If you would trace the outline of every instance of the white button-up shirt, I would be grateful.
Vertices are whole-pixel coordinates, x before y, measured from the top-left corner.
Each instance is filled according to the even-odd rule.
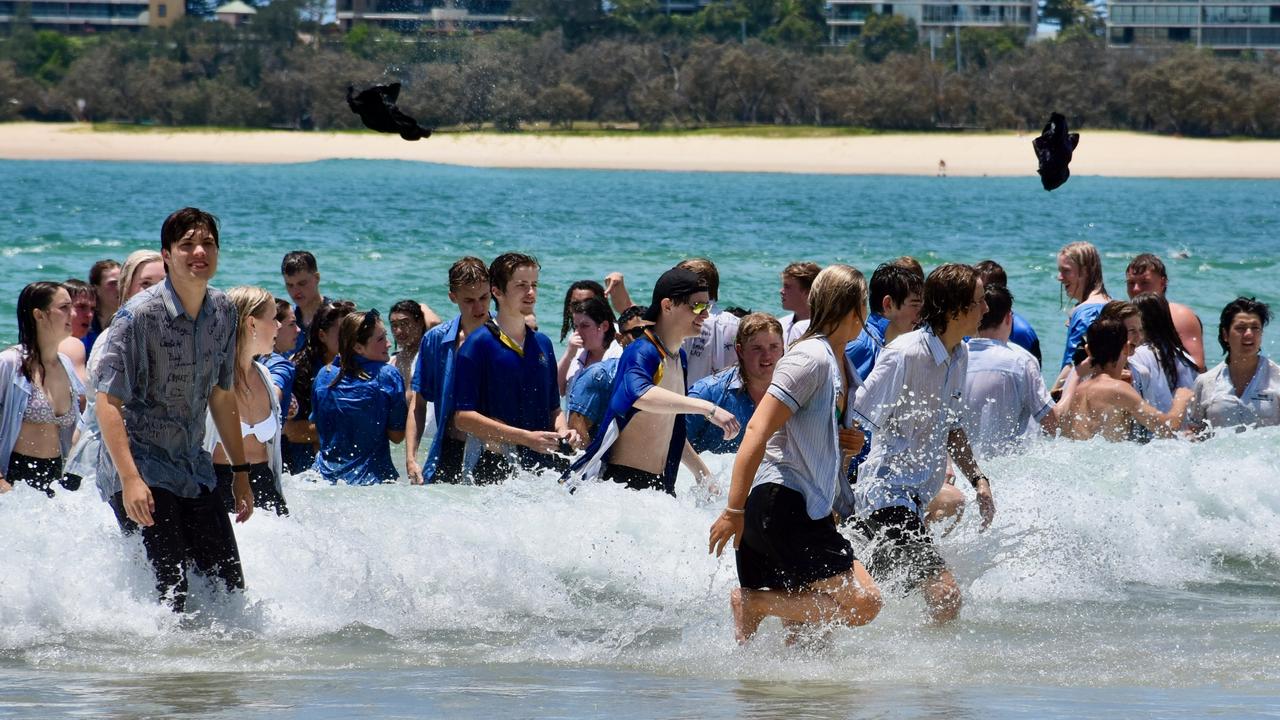
[[[1226,364],[1222,363],[1199,376],[1194,385],[1193,398],[1188,414],[1195,424],[1207,423],[1213,427],[1270,426],[1280,425],[1280,366],[1264,356],[1259,358],[1259,365],[1241,397],[1237,396]]]
[[[965,429],[969,442],[977,453],[988,455],[1006,452],[1029,433],[1033,421],[1038,424],[1053,408],[1052,399],[1045,385],[1039,364],[1030,353],[1015,345],[995,339],[976,337],[968,341],[969,354],[964,397],[966,406]]]
[[[862,518],[879,509],[897,506],[907,507],[922,515],[927,505],[940,490],[945,480],[947,434],[954,428],[961,428],[965,411],[963,397],[968,365],[968,349],[962,342],[950,354],[928,326],[900,336],[883,349],[871,374],[856,392],[853,410],[856,419],[873,432],[870,453],[860,469],[854,492],[856,513]]]
[[[740,319],[731,313],[722,311],[713,303],[709,316],[703,323],[699,337],[684,339],[683,346],[687,356],[686,385],[691,386],[699,380],[723,369],[737,364],[736,339]]]

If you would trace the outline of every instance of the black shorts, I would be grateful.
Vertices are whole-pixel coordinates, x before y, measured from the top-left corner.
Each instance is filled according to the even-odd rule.
[[[829,516],[816,520],[809,518],[804,497],[801,493],[776,483],[763,483],[752,490],[745,505],[744,529],[736,555],[739,583],[743,588],[798,591],[815,582],[847,573],[852,569],[855,557],[850,543],[837,529],[833,518]]]
[[[613,464],[606,464],[602,475],[603,479],[622,484],[631,489],[638,490],[657,490],[675,496],[673,484],[669,485],[664,477],[628,466]]]
[[[245,582],[231,520],[216,492],[205,490],[197,498],[183,498],[163,489],[151,488],[154,505],[153,526],[140,528],[125,516],[121,492],[114,493],[111,504],[127,533],[140,532],[147,556],[156,575],[156,586],[161,602],[168,603],[175,612],[183,612],[189,588],[185,570],[189,564],[206,577],[219,580],[228,591],[244,590]]]
[[[867,569],[878,584],[900,579],[904,591],[910,592],[946,569],[946,563],[937,550],[918,513],[908,507],[896,506],[874,511],[869,517],[856,523],[859,530],[872,544]]]
[[[275,478],[268,462],[249,464],[249,479],[255,507],[273,511],[280,516],[287,516],[289,513],[283,496],[276,486]],[[215,464],[214,469],[217,482],[217,492],[227,513],[235,513],[233,486],[233,475],[230,464]]]
[[[11,451],[8,471],[4,479],[11,484],[23,482],[51,497],[55,494],[52,485],[56,481],[65,489],[73,491],[79,488],[81,477],[73,474],[63,474],[63,457],[41,458],[28,456]]]
[[[478,485],[496,484],[504,482],[516,473],[517,467],[508,456],[484,450],[481,454],[471,473],[474,483]],[[569,459],[556,455],[550,455],[529,451],[525,448],[520,448],[518,455],[520,469],[532,471],[550,470],[558,474],[568,471]]]
[[[440,450],[435,470],[430,482],[453,484],[463,483],[464,478],[464,464],[466,441],[446,436],[442,438]]]

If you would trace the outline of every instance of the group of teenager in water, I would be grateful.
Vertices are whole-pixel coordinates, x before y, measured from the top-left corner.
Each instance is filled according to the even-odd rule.
[[[971,483],[984,529],[996,514],[992,488],[978,461],[1013,450],[1037,435],[1136,441],[1280,423],[1280,368],[1261,353],[1268,305],[1242,296],[1223,307],[1216,334],[1226,360],[1206,372],[1202,323],[1188,307],[1167,301],[1167,271],[1158,256],[1141,254],[1126,267],[1127,301],[1108,295],[1098,250],[1086,242],[1069,243],[1057,255],[1058,279],[1073,302],[1061,367],[1046,384],[1037,334],[1015,308],[1004,270],[994,261],[942,264],[928,273],[909,256],[878,265],[868,281],[854,266],[794,262],[780,272],[783,317],[719,306],[719,272],[708,258],[687,258],[660,276],[646,306],[634,303],[621,273],[574,283],[565,293],[561,356],[536,325],[540,265],[531,255],[506,252],[490,262],[463,256],[442,277],[458,313],[446,321],[415,300],[398,301],[387,314],[323,296],[317,259],[305,250],[286,254],[280,269],[291,303],[257,287],[211,288],[220,250],[219,221],[200,209],[182,208],[163,221],[160,248],[93,265],[88,281],[32,282],[17,298],[18,343],[0,353],[0,493],[21,486],[50,495],[94,483],[126,535],[140,535],[162,603],[184,610],[189,569],[218,580],[231,592],[245,585],[232,519],[244,523],[257,508],[287,516],[286,475],[362,486],[398,480],[390,446],[403,442],[409,483],[494,484],[518,472],[537,473],[573,493],[600,481],[673,496],[681,464],[714,495],[718,490],[702,453],[735,454],[724,507],[709,530],[709,551],[735,548],[739,585],[730,596],[737,639],[746,643],[766,617],[778,616],[790,630],[870,623],[882,606],[881,585],[921,595],[933,622],[946,623],[961,610],[960,588],[936,546],[932,524],[960,516],[967,501],[955,477]]]

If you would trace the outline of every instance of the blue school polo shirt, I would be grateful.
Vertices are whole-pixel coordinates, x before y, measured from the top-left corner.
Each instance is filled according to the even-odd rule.
[[[402,376],[392,364],[358,358],[358,362],[369,378],[363,379],[347,375],[335,386],[331,386],[340,369],[334,363],[321,369],[313,384],[311,420],[315,423],[321,446],[313,467],[327,480],[355,485],[370,485],[394,480],[400,477],[391,459],[388,431],[404,431],[407,415],[407,404]]]
[[[568,412],[580,414],[587,420],[591,437],[595,437],[609,404],[611,398],[613,381],[616,375],[619,362],[619,358],[608,358],[589,366],[577,374],[573,379],[566,400],[566,407]]]
[[[427,331],[423,336],[416,359],[411,388],[431,404],[436,422],[436,432],[431,442],[426,460],[422,465],[422,475],[424,483],[432,482],[437,469],[443,441],[447,434],[447,427],[454,410],[454,391],[457,347],[456,340],[461,328],[461,314],[452,319]]]
[[[552,412],[560,408],[560,400],[556,375],[557,361],[551,341],[546,335],[527,328],[520,353],[504,344],[490,328],[497,328],[492,322],[470,333],[458,351],[454,364],[454,412],[473,411],[512,427],[533,431],[553,431],[554,427]],[[522,446],[517,449],[522,462],[537,462],[541,455]]]
[[[1030,323],[1022,316],[1013,311],[1013,322],[1009,341],[1025,349],[1033,355],[1039,364],[1042,364],[1042,355],[1038,337]]]
[[[846,345],[845,353],[850,363],[858,374],[860,380],[869,376],[881,351],[885,344],[885,338],[889,320],[878,313],[871,313],[860,334]]]
[[[293,363],[278,353],[273,352],[259,357],[259,361],[268,369],[272,382],[281,392],[281,398],[280,402],[281,414],[280,420],[282,424],[287,418],[292,399],[293,390],[296,374],[296,368]]]
[[[742,428],[746,427],[756,407],[745,387],[739,368],[735,366],[699,380],[690,390],[688,396],[706,400],[731,412],[739,422]],[[718,454],[736,453],[741,443],[743,432],[729,440],[725,440],[721,429],[713,424],[704,415],[690,414],[685,417],[688,439],[694,451]]]

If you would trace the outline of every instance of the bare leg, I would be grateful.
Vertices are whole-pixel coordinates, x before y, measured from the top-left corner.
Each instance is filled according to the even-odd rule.
[[[960,591],[953,575],[948,569],[944,569],[924,582],[921,588],[932,620],[935,624],[940,625],[950,622],[958,616],[962,603]]]
[[[879,590],[860,562],[855,561],[853,569],[841,575],[813,583],[807,589],[797,592],[752,590],[740,587],[731,594],[731,605],[734,614],[736,637],[740,643],[745,643],[754,634],[765,617],[774,616],[786,621],[808,624],[835,622],[857,627],[870,622],[879,612],[882,602]]]
[[[964,494],[952,484],[944,484],[942,488],[926,508],[925,525],[931,525],[941,520],[953,517],[958,521],[963,513],[966,502]]]

